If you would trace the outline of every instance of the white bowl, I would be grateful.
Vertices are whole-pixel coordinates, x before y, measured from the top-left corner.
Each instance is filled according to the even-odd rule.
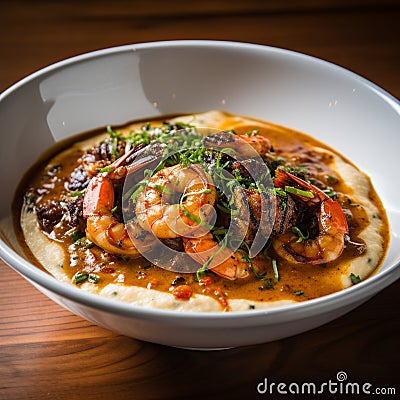
[[[287,337],[316,327],[342,315],[364,302],[400,277],[400,220],[397,163],[400,144],[400,106],[398,101],[383,90],[359,76],[335,65],[304,55],[280,49],[241,43],[205,41],[176,41],[133,45],[102,50],[72,58],[48,67],[27,77],[1,94],[0,103],[1,144],[0,151],[2,200],[0,206],[0,256],[12,267],[50,298],[79,316],[106,328],[139,339],[168,345],[195,348],[219,348],[255,344]],[[337,149],[355,163],[370,176],[386,208],[391,226],[391,244],[386,260],[377,274],[353,287],[318,299],[268,310],[225,313],[184,313],[142,308],[99,297],[58,281],[29,263],[17,243],[12,224],[11,205],[15,189],[23,174],[48,147],[68,136],[109,124],[119,125],[134,119],[164,114],[206,111],[210,109],[221,109],[270,121],[308,133]]]

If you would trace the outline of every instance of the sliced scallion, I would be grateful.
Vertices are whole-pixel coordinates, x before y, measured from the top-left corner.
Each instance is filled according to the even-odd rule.
[[[89,275],[87,273],[79,272],[77,273],[76,273],[74,277],[75,283],[76,284],[78,285],[82,283],[87,280]]]
[[[308,231],[307,234],[308,235],[304,235],[300,229],[298,227],[294,226],[292,228],[292,232],[296,234],[298,237],[297,243],[301,243],[304,240],[308,239],[309,235]]]
[[[285,186],[285,192],[301,196],[308,198],[314,198],[314,194],[310,191],[307,191],[303,190],[293,187],[289,186]]]
[[[276,259],[272,259],[272,264],[274,275],[274,281],[276,284],[279,280],[279,272],[277,267],[277,263]]]

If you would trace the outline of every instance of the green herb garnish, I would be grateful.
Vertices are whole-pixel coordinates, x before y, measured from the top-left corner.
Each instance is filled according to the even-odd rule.
[[[265,282],[265,285],[261,286],[257,289],[262,290],[268,289],[266,290],[273,290],[274,288],[274,284],[273,286],[272,279],[270,278],[265,277],[261,279]]]
[[[293,228],[292,226],[292,232],[296,234],[298,237],[297,243],[301,243],[304,240],[308,239],[309,235],[308,231],[307,234],[308,235],[304,235],[300,229],[298,227],[294,226]]]
[[[108,173],[113,171],[113,167],[111,166],[104,166],[106,167],[98,168],[96,169],[101,173]]]
[[[73,242],[77,242],[84,237],[85,237],[85,233],[81,231],[78,230],[70,234],[70,237]]]
[[[79,285],[80,284],[81,284],[87,280],[92,283],[98,284],[97,283],[99,282],[100,278],[98,275],[91,273],[77,272],[74,276],[75,284]]]
[[[97,284],[99,282],[100,278],[98,275],[91,273],[89,274],[88,275],[88,280],[89,282]]]
[[[80,198],[84,196],[85,190],[80,190],[82,191],[72,191],[68,193],[68,196],[71,197],[76,197]]]
[[[336,192],[331,188],[326,189],[322,190],[325,194],[334,200],[337,200],[338,197]]]
[[[279,272],[277,267],[277,263],[276,259],[272,259],[272,264],[274,275],[274,281],[276,284],[279,280]]]
[[[87,280],[89,275],[86,273],[79,272],[74,275],[75,284],[77,284],[78,285],[82,283]]]
[[[293,187],[289,186],[285,186],[285,192],[309,198],[314,198],[314,195],[311,191],[307,191],[303,190]]]
[[[360,276],[356,275],[352,273],[350,275],[350,279],[353,285],[357,284],[361,282],[361,280]]]
[[[183,193],[183,194],[180,199],[179,205],[184,215],[201,226],[206,227],[211,230],[212,226],[204,222],[199,218],[192,214],[188,212],[183,202],[184,198],[190,195],[194,195],[207,194],[211,193],[213,191],[210,189],[205,189],[195,192]]]

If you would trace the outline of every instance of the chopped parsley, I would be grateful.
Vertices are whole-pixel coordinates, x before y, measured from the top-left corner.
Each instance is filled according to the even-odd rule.
[[[357,284],[361,282],[361,277],[357,275],[357,277],[355,274],[351,273],[350,275],[350,279],[353,285]]]

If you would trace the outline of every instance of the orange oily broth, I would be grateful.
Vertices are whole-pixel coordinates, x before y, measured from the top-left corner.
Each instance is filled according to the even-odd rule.
[[[226,280],[214,274],[208,274],[211,278],[207,285],[196,282],[194,274],[179,274],[162,269],[152,265],[144,258],[128,260],[107,254],[96,246],[77,248],[66,232],[57,232],[66,239],[60,243],[66,255],[64,264],[60,267],[72,281],[77,272],[94,273],[100,277],[99,282],[92,285],[94,290],[99,291],[108,284],[113,283],[130,286],[139,286],[167,292],[171,292],[177,285],[183,283],[189,286],[194,294],[203,293],[219,298],[222,296],[228,299],[247,299],[251,301],[266,301],[285,300],[302,301],[326,295],[343,289],[342,274],[346,274],[347,265],[356,255],[353,248],[346,247],[338,260],[322,266],[302,265],[293,265],[278,258],[279,281],[275,283],[271,262],[265,259],[263,255],[258,255],[254,262],[267,270],[266,277],[271,278],[271,286],[253,277],[242,282]],[[353,241],[357,241],[357,236],[369,222],[363,207],[351,202],[352,191],[335,171],[328,167],[331,161],[329,156],[315,152],[314,147],[324,148],[336,154],[338,153],[308,135],[286,128],[263,122],[243,123],[240,118],[228,118],[220,129],[233,129],[240,134],[256,129],[263,135],[269,138],[274,148],[276,155],[288,158],[296,165],[308,163],[317,177],[338,192],[349,194],[338,199],[346,207],[350,208],[353,216],[349,221],[350,234]],[[46,160],[41,163],[39,168],[33,168],[22,183],[19,198],[26,189],[27,181],[33,188],[51,184],[53,189],[43,199],[59,198],[64,191],[64,183],[77,165],[77,161],[82,154],[82,150],[76,149],[58,161],[63,167],[50,182]],[[389,235],[385,212],[375,191],[371,188],[370,197],[379,210],[377,217],[386,221],[381,233],[387,243]],[[41,267],[26,245],[20,229],[20,240],[32,262]],[[73,138],[78,141],[91,136],[96,136],[104,132],[96,131]],[[130,125],[116,129],[120,131],[130,131]],[[271,258],[276,258],[271,247],[269,254]],[[153,122],[165,120],[165,117]]]

